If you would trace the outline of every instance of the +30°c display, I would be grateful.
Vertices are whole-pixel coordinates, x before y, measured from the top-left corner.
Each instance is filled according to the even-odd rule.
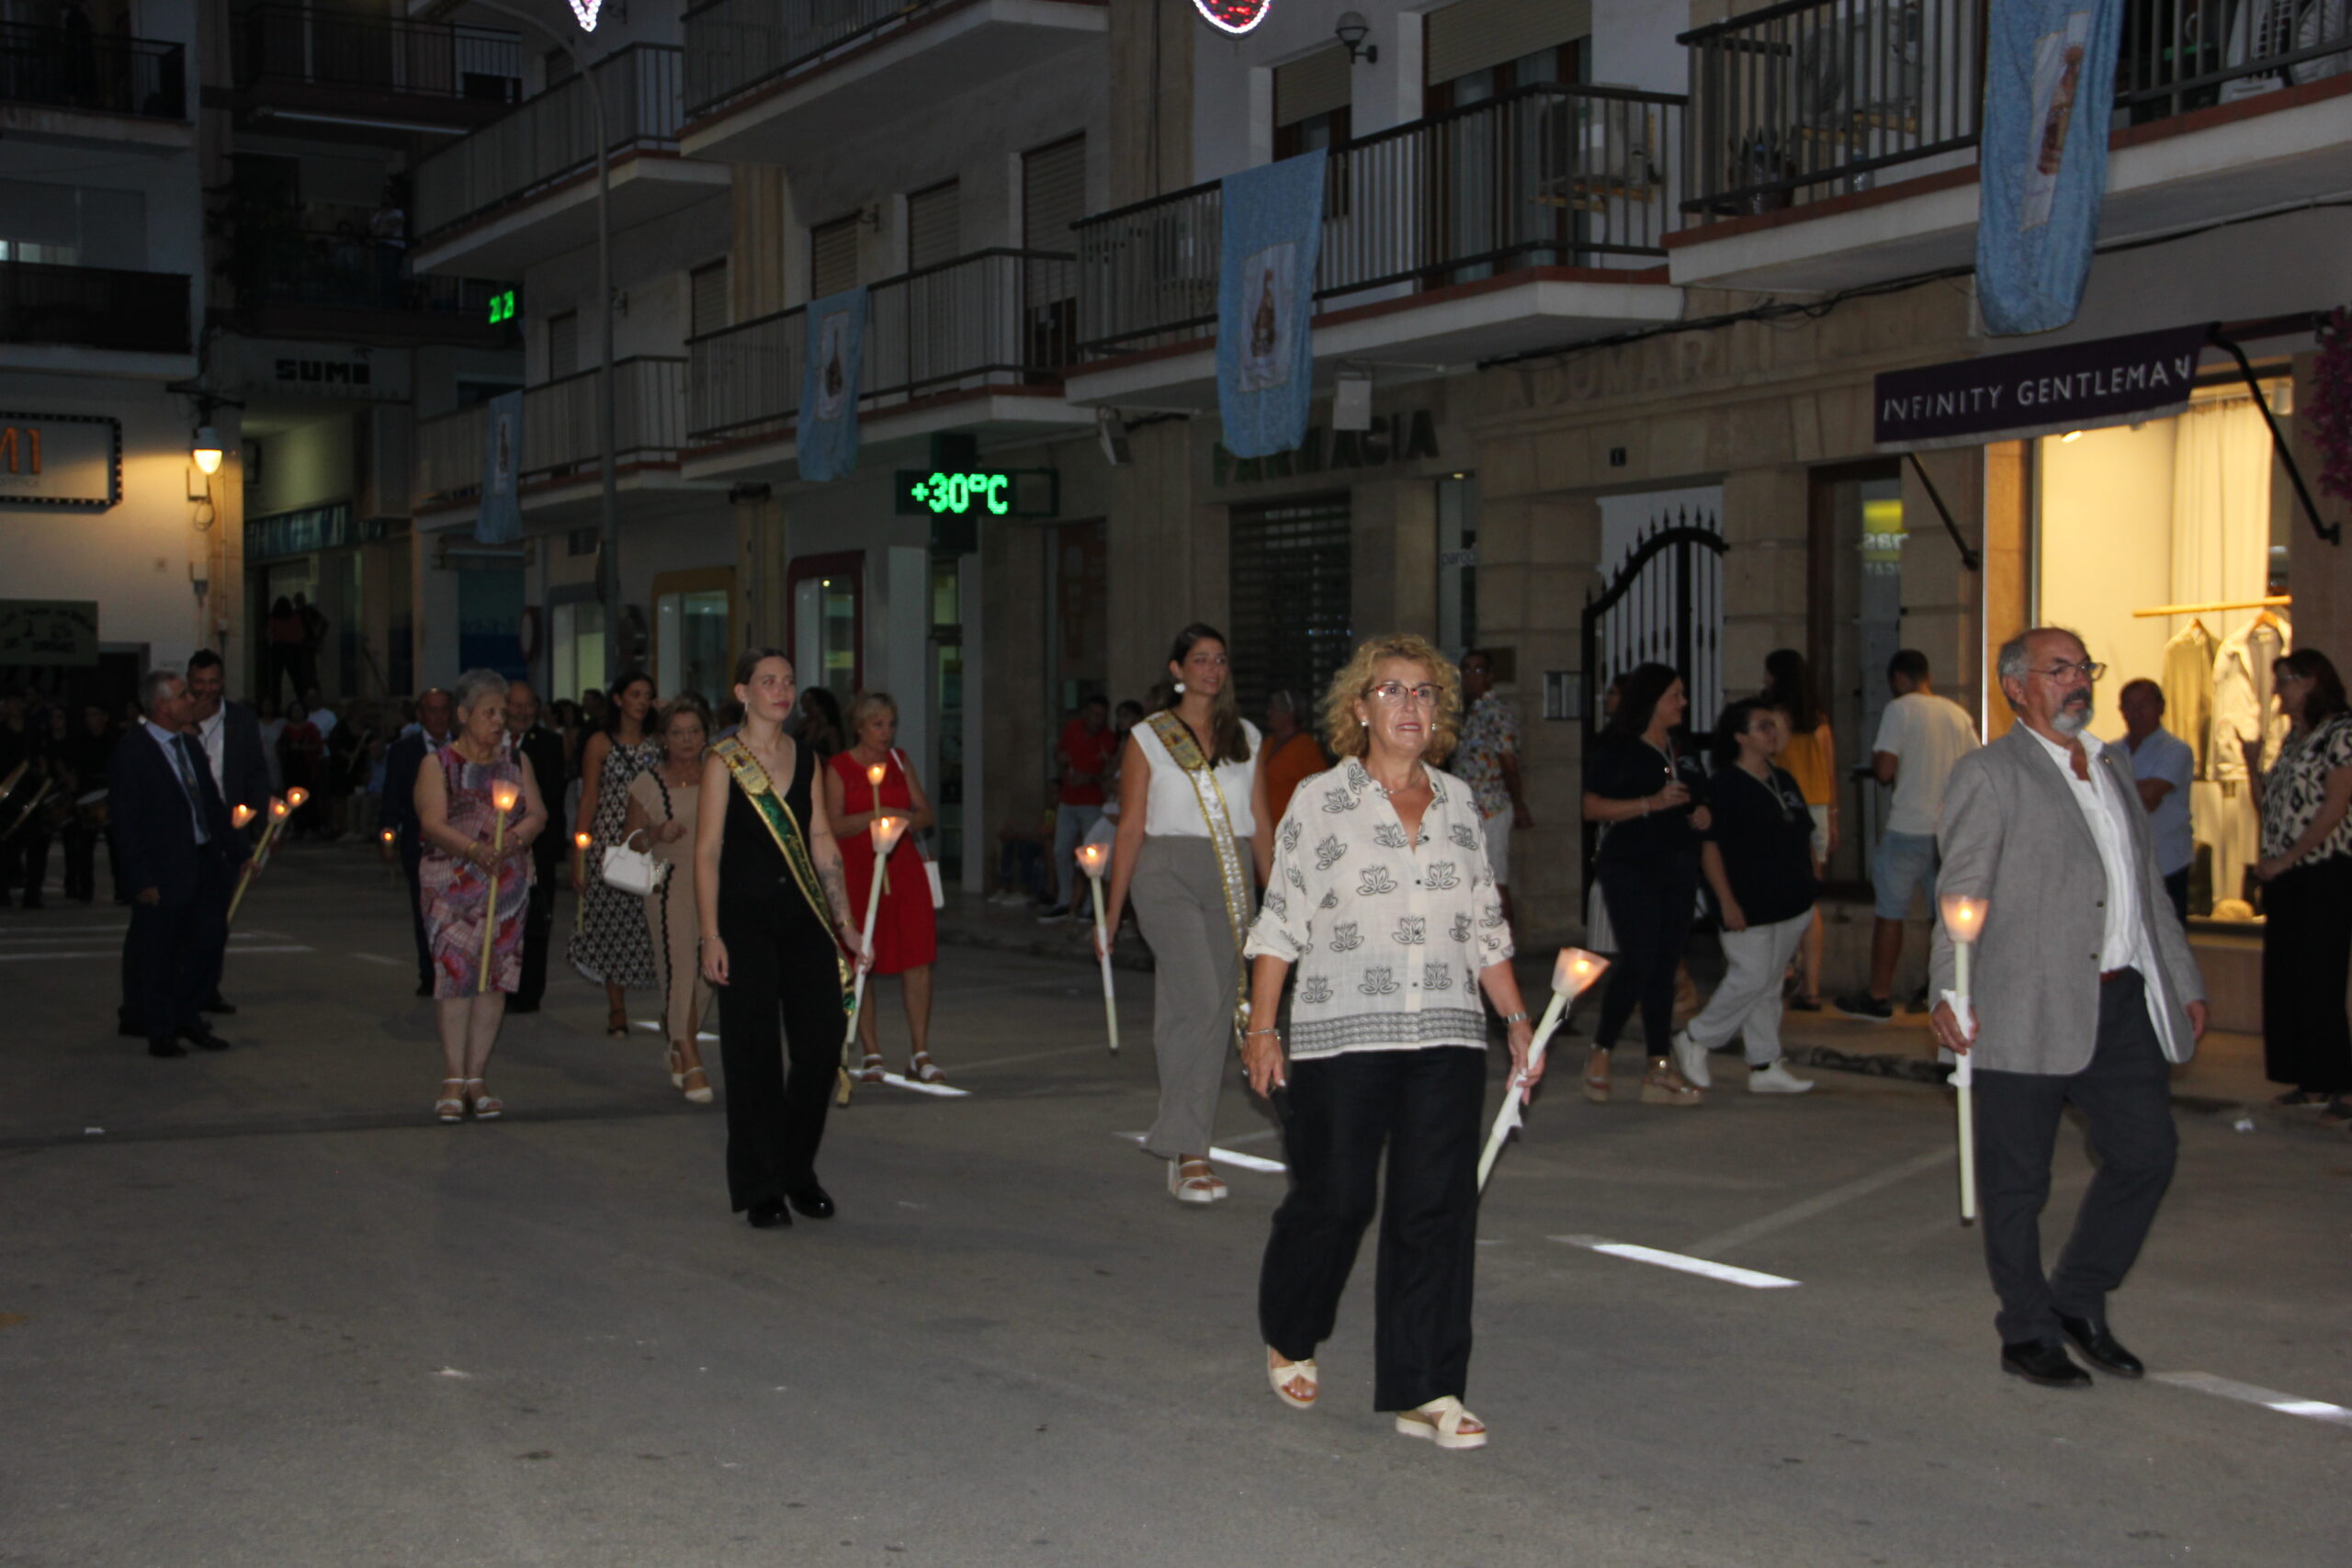
[[[935,472],[918,479],[910,488],[911,498],[935,514],[963,514],[983,504],[990,514],[1001,516],[1011,514],[1012,477],[1008,473],[956,473]]]

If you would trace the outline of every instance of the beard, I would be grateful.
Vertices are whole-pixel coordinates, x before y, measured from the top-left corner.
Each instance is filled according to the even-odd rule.
[[[2070,694],[2050,721],[2052,728],[2070,739],[2078,736],[2088,727],[2093,716],[2093,705],[2090,694],[2086,690]]]

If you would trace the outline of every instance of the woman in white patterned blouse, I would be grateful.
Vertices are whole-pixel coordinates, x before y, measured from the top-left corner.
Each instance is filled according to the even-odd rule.
[[[1480,987],[1504,1018],[1514,1066],[1524,1066],[1532,1034],[1510,964],[1513,949],[1485,847],[1477,803],[1464,782],[1423,761],[1452,748],[1463,706],[1454,668],[1421,637],[1401,635],[1367,641],[1334,680],[1323,717],[1339,766],[1301,782],[1276,832],[1273,874],[1244,953],[1253,961],[1251,1014],[1243,1054],[1253,1089],[1281,1094],[1293,1188],[1275,1216],[1261,1276],[1260,1314],[1273,1391],[1294,1407],[1313,1403],[1317,1388],[1315,1348],[1329,1337],[1357,1247],[1374,1210],[1384,1145],[1388,1155],[1376,1300],[1375,1409],[1396,1411],[1396,1429],[1452,1450],[1484,1445],[1486,1427],[1460,1404],[1466,1384],[1487,1028]],[[1288,1055],[1276,1023],[1285,977],[1297,967]]]

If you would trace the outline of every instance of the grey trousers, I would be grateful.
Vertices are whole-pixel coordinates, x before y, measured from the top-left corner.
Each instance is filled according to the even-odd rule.
[[[1214,846],[1205,837],[1148,836],[1128,891],[1155,962],[1154,1044],[1160,1085],[1159,1109],[1144,1145],[1153,1154],[1167,1158],[1205,1156],[1211,1145],[1217,1100],[1231,1065],[1233,1016],[1242,966],[1225,903],[1222,879]],[[1254,900],[1252,865],[1244,844],[1241,863]]]

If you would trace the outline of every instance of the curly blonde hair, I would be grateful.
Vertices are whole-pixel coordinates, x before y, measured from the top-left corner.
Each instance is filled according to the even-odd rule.
[[[1457,741],[1464,705],[1456,666],[1426,639],[1414,634],[1393,634],[1369,639],[1360,645],[1347,665],[1334,676],[1323,702],[1323,726],[1332,752],[1342,759],[1362,757],[1368,748],[1367,728],[1356,720],[1353,703],[1369,699],[1377,665],[1387,660],[1407,660],[1425,666],[1441,693],[1423,754],[1433,759],[1449,755]]]

